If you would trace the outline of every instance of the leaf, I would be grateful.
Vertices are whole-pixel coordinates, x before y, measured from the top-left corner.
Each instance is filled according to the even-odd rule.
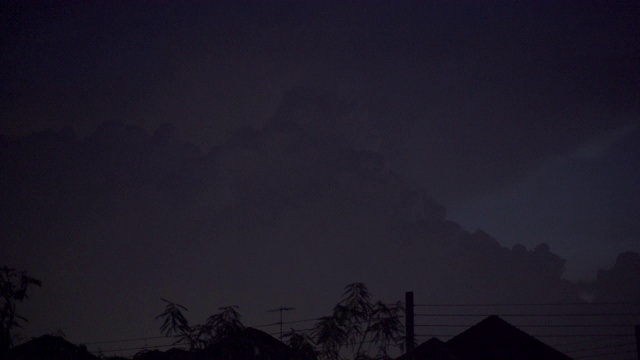
[[[164,321],[160,328],[161,333],[165,334],[165,336],[169,336],[172,334],[179,335],[183,335],[191,330],[188,321],[184,316],[181,309],[187,311],[187,308],[179,304],[163,299],[161,299],[167,303],[164,312],[158,315],[155,319],[164,319]]]

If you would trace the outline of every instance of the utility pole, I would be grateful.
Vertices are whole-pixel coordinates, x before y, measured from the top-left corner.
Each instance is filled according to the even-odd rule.
[[[635,334],[637,350],[638,359],[640,359],[640,326],[636,325],[635,328]]]
[[[405,334],[406,356],[406,360],[413,360],[414,344],[414,304],[413,291],[405,292]]]
[[[280,341],[282,341],[283,337],[283,313],[284,311],[288,311],[295,310],[294,308],[290,307],[278,307],[280,308],[270,310],[267,312],[279,312],[279,320],[278,324],[280,325]]]

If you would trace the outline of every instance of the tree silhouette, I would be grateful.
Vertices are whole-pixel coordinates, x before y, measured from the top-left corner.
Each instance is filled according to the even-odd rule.
[[[372,316],[372,320],[368,329],[372,335],[372,343],[377,344],[377,357],[383,359],[388,358],[388,349],[390,344],[399,344],[400,350],[403,350],[402,341],[404,333],[403,325],[400,319],[401,314],[404,313],[404,308],[401,302],[397,302],[391,306],[378,301],[373,308]]]
[[[240,319],[240,315],[236,306],[219,307],[220,312],[210,316],[207,321],[203,326],[206,332],[208,350],[222,355],[222,357],[231,359],[238,358],[250,358],[253,354],[254,345],[251,340],[247,335],[245,328]]]
[[[5,354],[12,345],[11,331],[15,328],[21,327],[19,321],[27,322],[27,319],[17,313],[16,308],[17,304],[22,302],[28,299],[27,290],[32,286],[41,286],[41,281],[35,278],[29,276],[24,272],[17,272],[15,269],[4,266],[0,268],[0,298],[1,302],[0,313],[0,355]]]
[[[176,340],[175,344],[182,343],[186,344],[191,349],[199,348],[202,344],[201,338],[202,334],[202,330],[200,325],[190,326],[188,321],[183,314],[181,310],[188,311],[188,309],[181,305],[162,298],[161,300],[167,303],[164,312],[155,317],[158,319],[164,319],[164,321],[160,328],[161,333],[168,337],[173,335]]]
[[[292,328],[291,331],[284,336],[288,339],[287,344],[293,351],[292,360],[316,360],[318,355],[313,343],[313,340],[308,336],[304,334],[298,333]]]
[[[240,316],[236,306],[219,307],[220,312],[210,316],[204,324],[198,324],[191,326],[182,311],[188,311],[186,307],[168,300],[162,299],[166,303],[165,310],[155,318],[164,320],[160,328],[161,333],[168,337],[173,336],[176,340],[175,344],[181,343],[187,345],[190,350],[198,349],[203,350],[215,347],[217,351],[227,353],[232,356],[248,344],[243,331],[245,329],[240,320]]]
[[[210,342],[216,343],[226,339],[236,337],[244,328],[240,320],[240,315],[237,310],[237,306],[228,306],[219,308],[220,312],[210,316],[204,326],[209,335]]]
[[[343,344],[345,344],[347,338],[346,333],[342,325],[338,321],[337,316],[327,316],[320,318],[320,321],[313,327],[313,336],[315,339],[316,344],[320,345],[320,354],[327,359],[332,360],[340,359],[340,350]]]
[[[303,360],[389,359],[388,351],[390,346],[400,344],[403,336],[403,327],[399,317],[404,310],[401,303],[387,304],[380,301],[372,302],[370,293],[364,283],[353,283],[346,286],[341,301],[335,306],[331,315],[322,318],[314,327],[310,336],[297,333],[293,330],[287,335],[289,348],[287,357],[296,360]],[[191,350],[199,349],[203,355],[210,358],[241,359],[255,358],[257,349],[264,346],[264,337],[257,336],[256,330],[244,327],[236,306],[220,307],[218,313],[210,316],[204,324],[191,326],[182,312],[187,310],[184,306],[162,299],[166,304],[164,312],[155,318],[165,319],[160,329],[164,335],[177,337],[177,343],[187,343]]]
[[[376,351],[375,358],[383,359],[388,358],[388,347],[392,344],[397,344],[402,340],[403,328],[399,318],[403,308],[400,302],[389,306],[379,301],[374,304],[371,301],[371,296],[364,283],[353,283],[346,286],[342,299],[334,308],[332,315],[321,318],[312,331],[315,341],[320,347],[321,356],[329,360],[338,360],[350,358],[357,359],[371,358],[372,346]]]
[[[170,301],[165,299],[160,299],[167,303],[164,312],[155,317],[157,319],[161,318],[165,320],[160,328],[161,332],[166,336],[175,335],[181,334],[185,329],[189,328],[188,320],[183,316],[181,309],[188,312],[187,308],[179,304]]]

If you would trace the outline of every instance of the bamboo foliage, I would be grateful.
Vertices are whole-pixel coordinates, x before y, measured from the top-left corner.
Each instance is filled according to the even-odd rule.
[[[404,327],[400,320],[404,310],[401,303],[387,304],[380,301],[373,302],[371,295],[364,283],[353,283],[346,286],[339,303],[334,307],[331,315],[320,318],[312,330],[309,336],[292,331],[286,335],[295,360],[340,360],[389,359],[388,350],[395,345],[401,349]],[[162,299],[166,303],[165,310],[155,318],[164,320],[159,330],[165,335],[175,337],[177,343],[188,345],[190,349],[210,350],[214,348],[228,358],[246,358],[248,349],[252,349],[253,345],[246,336],[237,307],[231,306],[219,308],[219,312],[209,317],[203,325],[190,325],[183,313],[189,310],[184,306]]]
[[[313,336],[319,348],[319,353],[322,358],[329,360],[388,358],[388,350],[390,346],[400,344],[403,336],[403,327],[400,319],[403,309],[401,302],[389,305],[379,301],[372,303],[371,296],[365,284],[361,283],[353,283],[346,286],[341,301],[334,307],[332,315],[321,318],[313,329]]]
[[[33,286],[42,286],[41,280],[28,276],[26,272],[19,272],[15,269],[4,266],[0,268],[0,356],[9,349],[13,345],[11,333],[14,328],[21,328],[20,322],[27,322],[26,318],[17,313],[17,305],[28,299],[28,289]]]
[[[190,329],[188,321],[183,315],[182,310],[187,311],[189,310],[181,305],[162,298],[161,300],[167,303],[164,312],[155,317],[158,319],[163,318],[164,321],[159,330],[166,336],[179,335]]]
[[[231,306],[219,308],[220,312],[210,316],[204,324],[190,325],[183,313],[189,310],[186,307],[168,300],[162,299],[166,304],[165,310],[155,318],[164,320],[160,328],[161,333],[168,337],[173,337],[176,339],[175,344],[185,344],[190,350],[199,349],[204,349],[210,346],[226,341],[232,344],[237,343],[239,348],[243,343],[241,333],[244,328],[240,319],[240,315],[235,306]]]

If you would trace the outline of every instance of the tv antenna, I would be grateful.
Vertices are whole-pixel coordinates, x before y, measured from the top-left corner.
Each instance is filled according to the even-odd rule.
[[[280,307],[278,308],[267,311],[270,312],[279,312],[279,321],[280,322],[276,323],[280,325],[280,341],[282,341],[283,337],[283,313],[284,311],[288,311],[295,310],[295,308],[291,307]]]

